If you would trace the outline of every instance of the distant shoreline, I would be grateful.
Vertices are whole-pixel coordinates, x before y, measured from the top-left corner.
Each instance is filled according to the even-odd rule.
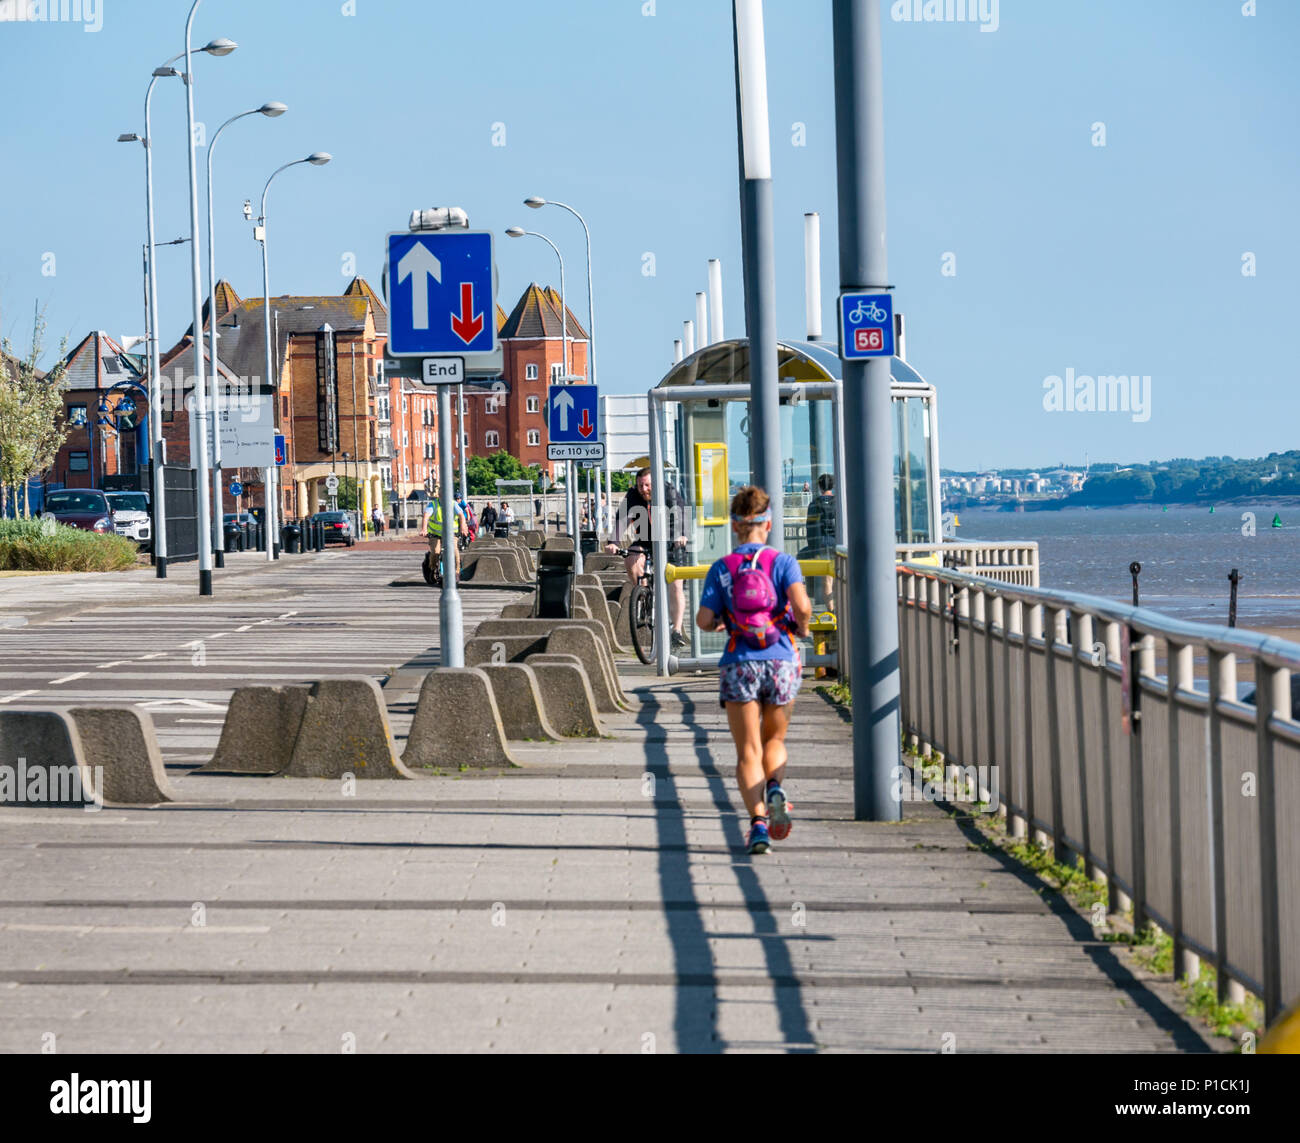
[[[945,511],[960,512],[984,511],[993,513],[1059,511],[1136,510],[1156,511],[1168,508],[1192,509],[1231,508],[1300,508],[1300,496],[1283,496],[1267,499],[1252,497],[1235,497],[1218,500],[1178,501],[1161,502],[1141,501],[1112,504],[1084,504],[1072,503],[1065,499],[1038,501],[1003,501],[985,504],[977,503],[954,507],[945,505]]]

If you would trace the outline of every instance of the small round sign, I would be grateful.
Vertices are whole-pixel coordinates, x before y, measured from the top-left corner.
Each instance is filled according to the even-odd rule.
[[[326,477],[325,484],[327,491],[331,494],[337,493],[339,486],[339,480],[336,474],[331,474]]]
[[[232,497],[238,497],[242,495],[243,487],[241,483],[237,481],[232,481],[229,487],[229,492]]]

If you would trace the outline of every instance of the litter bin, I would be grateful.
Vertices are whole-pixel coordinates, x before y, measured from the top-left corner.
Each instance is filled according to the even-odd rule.
[[[286,523],[282,529],[282,548],[288,554],[298,554],[300,540],[302,532],[301,528],[295,523]]]
[[[236,521],[227,521],[224,526],[224,552],[233,553],[241,550],[242,544],[241,527]]]
[[[572,551],[557,551],[539,550],[538,557],[537,581],[538,617],[566,619],[571,617],[572,611],[571,605],[574,577]]]
[[[580,545],[581,551],[584,557],[594,554],[600,549],[598,534],[595,530],[582,530],[580,533]]]

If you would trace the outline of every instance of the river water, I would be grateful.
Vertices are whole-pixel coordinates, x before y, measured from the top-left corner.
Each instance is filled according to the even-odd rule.
[[[1253,629],[1300,628],[1300,506],[1260,503],[1195,508],[1147,506],[1012,513],[985,509],[960,510],[956,540],[1036,540],[1039,544],[1042,587],[1086,593],[1131,603],[1130,562],[1142,563],[1140,579],[1141,604],[1192,621],[1227,624],[1230,570],[1239,570],[1238,624]],[[1249,534],[1247,513],[1254,513],[1254,535]],[[1271,527],[1276,512],[1283,526]]]

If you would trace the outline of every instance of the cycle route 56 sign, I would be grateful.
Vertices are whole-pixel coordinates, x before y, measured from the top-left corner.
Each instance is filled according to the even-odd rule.
[[[894,327],[891,295],[887,293],[846,293],[839,298],[840,334],[840,355],[843,360],[861,360],[879,357],[891,357],[894,353]]]
[[[396,358],[450,356],[473,359],[475,355],[493,353],[497,347],[495,312],[493,238],[491,232],[449,231],[391,233],[387,238],[387,295],[389,307],[388,354]]]

